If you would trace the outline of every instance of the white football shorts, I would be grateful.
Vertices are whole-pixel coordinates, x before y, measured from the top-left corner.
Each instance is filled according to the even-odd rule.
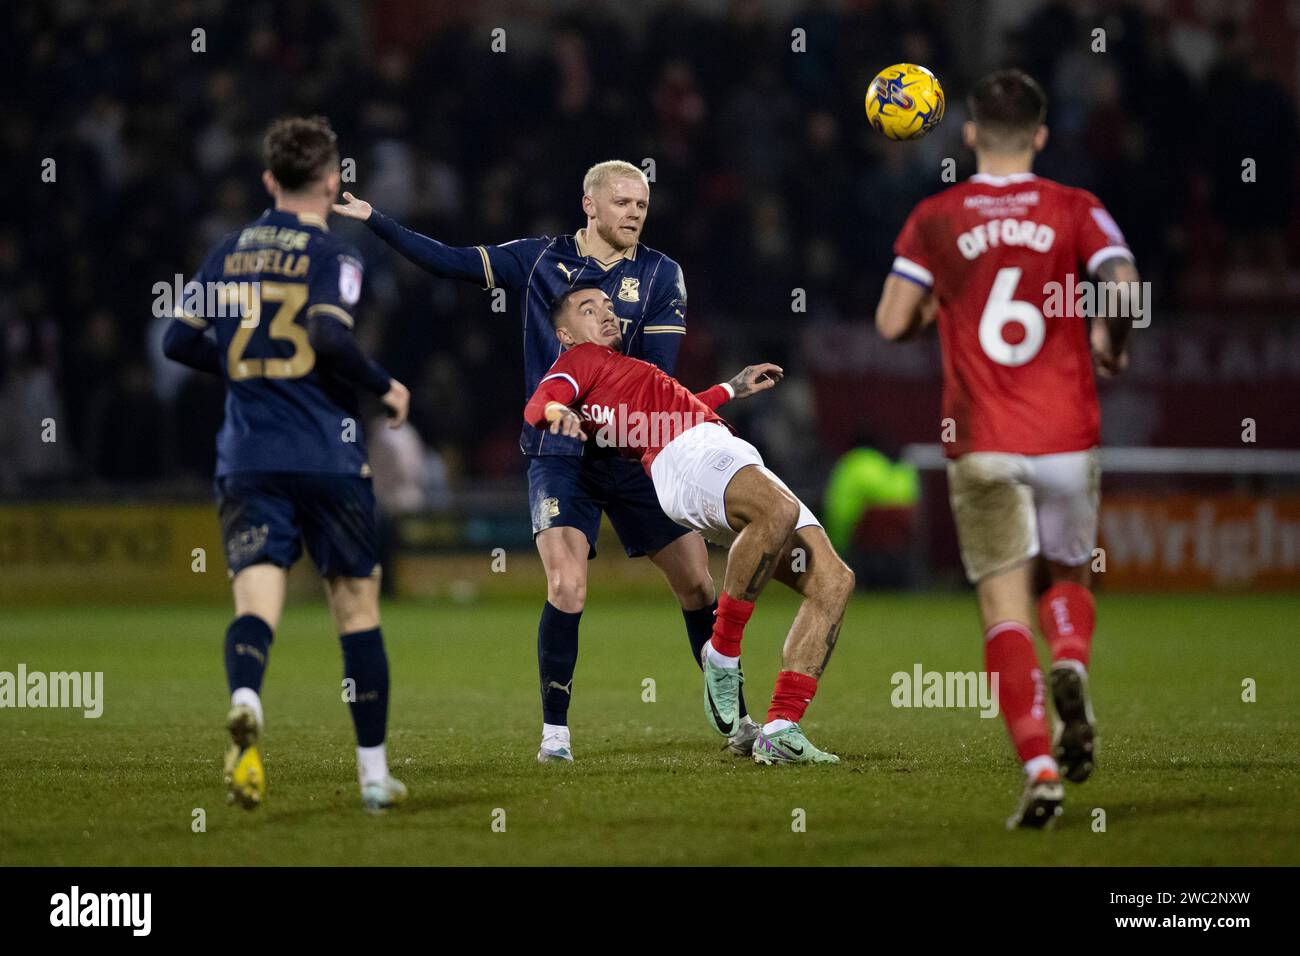
[[[973,583],[1039,555],[1068,566],[1079,566],[1090,561],[1097,537],[1100,471],[1097,449],[1036,456],[991,452],[971,452],[948,463],[948,475],[950,499],[966,575]]]
[[[727,524],[725,508],[725,491],[731,479],[740,469],[752,465],[759,467],[783,489],[790,490],[777,476],[765,467],[757,449],[720,424],[707,422],[688,429],[665,446],[652,462],[651,475],[661,508],[676,522],[701,533],[707,540],[728,549],[739,534]],[[821,524],[801,500],[797,529]]]

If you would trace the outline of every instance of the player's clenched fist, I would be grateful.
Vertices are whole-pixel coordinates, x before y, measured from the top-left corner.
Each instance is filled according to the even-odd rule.
[[[395,379],[391,379],[389,391],[382,397],[381,401],[387,410],[389,419],[388,424],[389,428],[397,428],[406,422],[409,413],[410,393],[406,386]]]
[[[1109,328],[1103,318],[1095,317],[1090,326],[1090,340],[1094,369],[1102,378],[1112,378],[1123,372],[1128,367],[1129,359],[1126,351],[1115,352],[1111,339]]]
[[[584,442],[587,437],[582,427],[583,421],[581,417],[570,408],[559,402],[552,402],[547,405],[545,412],[546,418],[550,423],[550,434],[576,438]]]
[[[338,215],[363,221],[368,220],[372,212],[372,206],[366,201],[359,199],[349,192],[343,192],[344,203],[336,203],[332,205],[332,210]]]

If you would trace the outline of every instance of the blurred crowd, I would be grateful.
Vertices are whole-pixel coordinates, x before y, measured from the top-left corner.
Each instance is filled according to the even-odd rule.
[[[1037,170],[1098,193],[1123,225],[1145,273],[1162,290],[1174,290],[1210,236],[1254,262],[1293,265],[1297,142],[1295,101],[1282,63],[1245,27],[1213,23],[1193,43],[1131,2],[1097,3],[1086,20],[1067,2],[1040,3],[978,62],[953,32],[971,24],[943,2],[812,2],[794,9],[747,0],[698,7],[686,2],[646,3],[635,26],[594,2],[561,16],[510,5],[504,54],[491,50],[493,19],[470,5],[433,4],[435,17],[413,3],[64,1],[2,5],[0,50],[9,95],[0,106],[0,137],[15,163],[0,240],[0,494],[71,486],[194,484],[210,475],[222,386],[163,361],[151,287],[192,271],[209,244],[266,208],[256,147],[265,124],[282,113],[326,113],[357,170],[352,190],[410,226],[457,245],[577,229],[582,171],[602,158],[654,159],[651,212],[644,239],[684,264],[691,305],[679,376],[701,386],[746,359],[788,360],[798,341],[790,322],[868,321],[900,226],[914,202],[945,185],[937,176],[943,157],[957,157],[959,177],[974,171],[958,140],[965,91],[986,68],[1023,65],[1049,89],[1052,138]],[[416,448],[391,449],[430,496],[467,481],[521,474],[516,442],[523,383],[516,307],[494,314],[489,297],[467,284],[431,281],[351,222],[335,227],[359,246],[368,264],[359,333],[366,347],[413,389]],[[930,65],[949,92],[949,117],[931,139],[901,147],[870,133],[861,100],[873,72],[897,60]],[[759,431],[778,467],[807,468],[809,393],[793,382]],[[1241,156],[1255,157],[1268,190],[1241,184]],[[1108,53],[1089,49],[1094,24],[1106,26]],[[793,288],[805,289],[809,311],[791,315]],[[793,28],[806,30],[806,52],[791,52]]]

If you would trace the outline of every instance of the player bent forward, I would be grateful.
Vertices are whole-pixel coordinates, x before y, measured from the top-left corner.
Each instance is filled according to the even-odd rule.
[[[769,711],[752,752],[756,763],[836,763],[839,758],[814,747],[798,726],[836,645],[846,604],[855,586],[853,573],[835,552],[817,519],[763,463],[757,449],[737,436],[714,410],[730,398],[744,398],[777,384],[782,370],[773,364],[748,367],[728,383],[694,395],[656,366],[620,354],[621,334],[611,299],[597,287],[577,287],[558,299],[551,316],[563,351],[530,399],[523,414],[531,425],[584,440],[594,431],[597,440],[638,456],[652,479],[661,507],[669,517],[730,551],[711,638],[700,653],[705,679],[704,708],[710,724],[725,737],[735,733],[739,720],[739,693],[744,680],[739,663],[742,635],[760,593],[773,576],[804,597],[783,648],[783,662]],[[792,554],[797,548],[806,559],[795,572]]]

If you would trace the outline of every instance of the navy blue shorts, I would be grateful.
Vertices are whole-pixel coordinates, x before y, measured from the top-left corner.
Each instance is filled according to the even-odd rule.
[[[621,457],[590,457],[553,455],[531,457],[528,470],[529,492],[534,536],[550,527],[575,527],[583,532],[589,542],[589,558],[595,556],[602,511],[607,514],[628,556],[638,557],[661,549],[690,531],[669,518],[661,509],[653,484],[639,462]]]
[[[288,569],[301,555],[304,544],[322,577],[368,578],[379,572],[380,554],[376,505],[371,479],[350,475],[298,473],[240,473],[216,478],[215,485],[225,553],[231,577],[249,566],[265,562]]]

